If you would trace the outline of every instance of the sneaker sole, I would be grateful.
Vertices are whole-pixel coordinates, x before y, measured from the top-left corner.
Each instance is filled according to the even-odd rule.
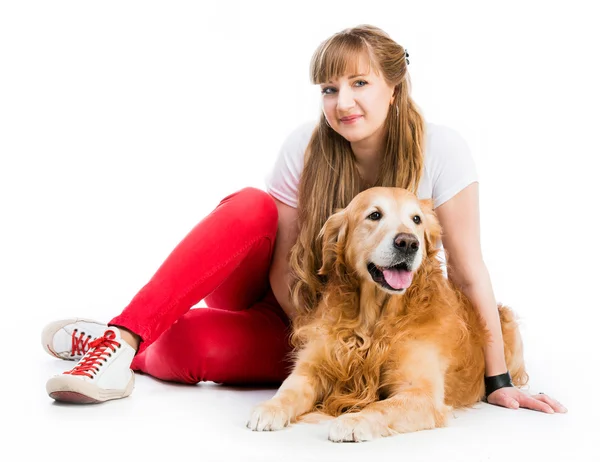
[[[78,355],[71,357],[65,357],[61,356],[51,347],[55,333],[66,326],[78,322],[83,322],[92,323],[102,327],[106,325],[93,320],[84,318],[71,318],[69,319],[60,320],[49,324],[43,329],[41,338],[42,340],[42,345],[45,351],[52,356],[62,360],[77,361],[81,359],[82,355]]]
[[[67,375],[63,375],[51,378],[47,383],[46,390],[49,396],[56,401],[80,404],[95,404],[104,402],[109,400],[125,398],[131,394],[133,390],[135,381],[135,377],[133,372],[131,372],[131,377],[125,389],[123,390],[108,390],[99,388],[97,385],[83,381],[82,379]]]

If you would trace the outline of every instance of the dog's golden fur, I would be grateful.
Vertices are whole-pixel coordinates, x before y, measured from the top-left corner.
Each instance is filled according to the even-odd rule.
[[[375,437],[444,426],[449,409],[472,406],[484,397],[484,345],[489,336],[479,315],[464,294],[444,277],[435,246],[442,232],[429,200],[419,200],[407,190],[396,188],[372,188],[357,195],[347,207],[330,216],[322,230],[323,266],[318,273],[327,277],[327,286],[320,303],[313,311],[296,319],[294,323],[295,367],[273,399],[257,407],[248,424],[255,430],[276,429],[296,420],[303,414],[316,410],[337,417],[331,429],[329,438],[335,441],[371,439]],[[418,238],[421,254],[415,257],[412,283],[400,293],[384,288],[371,277],[367,266],[377,252],[381,255],[388,237],[397,233],[406,233]],[[515,316],[509,308],[499,305],[507,365],[515,385],[524,385],[528,379],[524,366],[521,338]],[[378,210],[383,218],[376,220],[367,219],[372,210]],[[414,223],[414,215],[420,215],[421,223]]]

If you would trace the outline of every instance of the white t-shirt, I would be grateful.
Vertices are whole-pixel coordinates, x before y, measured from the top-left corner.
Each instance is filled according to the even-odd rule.
[[[433,198],[434,209],[438,207],[451,198],[471,183],[478,181],[477,171],[467,143],[455,130],[445,126],[426,122],[425,127],[426,143],[425,141],[424,168],[417,192],[418,199],[426,199]],[[271,172],[265,177],[266,191],[280,201],[292,207],[297,207],[299,181],[304,165],[304,156],[317,122],[313,121],[302,124],[296,128],[287,138],[284,142]],[[438,256],[445,272],[445,257],[443,251],[439,251]],[[437,242],[438,249],[442,247],[441,242]]]

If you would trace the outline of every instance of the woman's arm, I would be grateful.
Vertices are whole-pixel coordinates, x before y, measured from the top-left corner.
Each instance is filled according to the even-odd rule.
[[[443,246],[448,252],[448,278],[460,288],[479,312],[491,334],[491,342],[486,347],[484,352],[486,365],[485,376],[492,376],[505,373],[507,369],[504,353],[503,341],[499,316],[496,302],[487,268],[482,257],[480,241],[480,230],[478,182],[471,184],[435,210],[443,230],[442,238]]]
[[[485,376],[501,375],[507,371],[499,315],[489,275],[481,254],[479,210],[478,183],[472,183],[435,210],[443,230],[442,239],[444,247],[448,252],[448,276],[464,293],[479,312],[491,334],[491,342],[484,348],[485,364]],[[494,391],[487,398],[488,403],[515,409],[522,407],[550,413],[557,412],[567,412],[566,408],[557,401],[546,395],[529,396],[515,387],[505,387]]]
[[[291,303],[289,296],[289,286],[291,279],[291,275],[289,265],[289,252],[296,241],[299,233],[297,218],[298,219],[297,209],[286,204],[274,198],[278,212],[278,227],[277,234],[273,256],[269,273],[269,277],[271,288],[276,299],[289,318],[293,319],[297,314]]]

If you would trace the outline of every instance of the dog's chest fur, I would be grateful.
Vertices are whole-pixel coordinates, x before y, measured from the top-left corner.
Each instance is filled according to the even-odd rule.
[[[397,367],[399,359],[398,354],[402,346],[408,340],[403,337],[402,322],[381,314],[373,323],[359,325],[355,328],[341,329],[337,326],[335,330],[337,336],[328,338],[324,343],[320,373],[322,379],[328,383],[327,390],[323,400],[323,407],[333,414],[361,409],[369,403],[386,398],[390,387],[386,370]]]

